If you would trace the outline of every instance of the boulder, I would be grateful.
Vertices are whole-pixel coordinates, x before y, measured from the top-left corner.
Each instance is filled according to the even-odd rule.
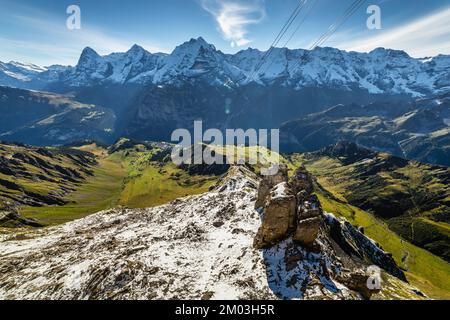
[[[264,213],[262,219],[262,224],[255,238],[254,245],[257,248],[267,248],[286,237],[287,235],[295,230],[296,208],[296,197],[286,182],[282,182],[273,187],[270,192],[264,207]]]
[[[308,197],[305,201],[298,206],[297,213],[297,225],[296,230],[293,236],[294,241],[295,241],[306,247],[311,247],[314,243],[318,236],[320,228],[322,221],[322,214],[323,212],[319,201],[317,196],[313,195]],[[302,200],[304,197],[302,194]]]
[[[293,236],[293,240],[306,247],[311,247],[314,243],[318,236],[322,220],[320,216],[304,219],[298,222],[296,230]]]
[[[367,272],[358,269],[351,272],[344,272],[339,275],[337,280],[345,285],[349,289],[357,292],[361,294],[365,299],[369,300],[373,294],[380,292],[380,289],[371,289],[368,284],[370,276]]]

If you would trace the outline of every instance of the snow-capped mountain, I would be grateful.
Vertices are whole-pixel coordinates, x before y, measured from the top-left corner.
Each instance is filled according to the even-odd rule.
[[[171,54],[152,54],[136,44],[126,52],[101,56],[91,48],[84,49],[76,66],[52,66],[45,68],[15,64],[9,64],[7,73],[0,73],[0,85],[67,95],[75,101],[108,109],[114,116],[114,125],[108,124],[116,136],[106,135],[108,142],[123,135],[138,140],[154,140],[169,141],[173,130],[180,128],[192,128],[194,120],[202,120],[205,127],[224,129],[229,128],[256,129],[279,128],[284,123],[323,111],[337,105],[366,105],[378,103],[400,111],[400,102],[424,101],[411,111],[429,107],[439,100],[445,110],[447,104],[442,104],[443,99],[450,91],[450,56],[439,55],[433,58],[417,59],[408,56],[405,52],[381,48],[368,53],[347,52],[331,48],[318,48],[312,51],[275,48],[268,53],[253,49],[244,50],[232,55],[221,52],[202,38],[197,38],[177,46]],[[16,105],[6,104],[3,117],[22,120],[24,115],[15,116]],[[439,123],[450,123],[450,112],[439,112]],[[421,113],[406,122],[407,129],[418,125],[412,121],[420,117]],[[22,142],[29,142],[29,138],[40,136],[27,134],[19,137]],[[419,125],[423,128],[435,127],[433,122]],[[429,161],[433,163],[442,163],[436,160]],[[51,144],[60,142],[44,141]]]
[[[369,53],[347,52],[332,48],[318,48],[311,51],[299,49],[274,48],[269,55],[256,49],[247,49],[232,55],[223,53],[200,37],[186,42],[175,48],[171,54],[153,54],[136,45],[124,53],[114,53],[103,57],[90,48],[84,49],[76,66],[45,69],[34,68],[22,80],[27,81],[35,77],[48,84],[60,83],[70,87],[83,87],[108,83],[123,84],[127,83],[148,85],[178,84],[198,79],[206,80],[209,84],[223,86],[239,86],[254,82],[267,86],[276,83],[299,90],[310,87],[328,87],[349,90],[356,88],[366,90],[371,94],[405,94],[417,97],[450,89],[450,56],[440,55],[432,58],[420,59],[413,58],[403,51],[378,48]],[[2,78],[0,84],[8,85]]]
[[[0,84],[7,86],[20,86],[21,83],[26,83],[31,81],[41,73],[47,70],[44,68],[31,64],[26,64],[12,61],[7,63],[0,62]]]

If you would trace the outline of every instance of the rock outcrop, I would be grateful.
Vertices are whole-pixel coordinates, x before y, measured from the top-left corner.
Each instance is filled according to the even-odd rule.
[[[337,280],[338,280],[350,289],[355,291],[361,294],[364,299],[370,299],[374,293],[380,293],[380,288],[372,287],[374,288],[369,288],[368,284],[371,280],[370,281],[371,274],[363,270],[359,269],[354,271],[348,272],[342,272],[337,276]]]
[[[260,248],[269,246],[284,238],[289,233],[295,230],[296,218],[296,206],[297,204],[295,195],[286,182],[281,182],[272,188],[266,199],[263,216],[263,223],[255,239],[255,246]]]
[[[290,235],[293,235],[293,240],[305,246],[312,246],[317,238],[322,219],[322,210],[320,204],[316,196],[311,195],[313,188],[313,182],[312,177],[303,166],[297,169],[291,179],[288,178],[287,169],[285,166],[280,166],[278,173],[272,176],[266,176],[262,178],[258,192],[258,196],[255,207],[259,208],[263,207],[262,220],[262,224],[255,239],[254,245],[258,248],[266,248],[283,239]]]
[[[274,177],[263,177],[258,191],[258,202],[256,207],[261,208],[259,204],[264,203],[261,213],[262,222],[253,243],[255,248],[264,250],[265,254],[272,255],[272,251],[284,250],[284,266],[279,265],[293,282],[298,281],[298,275],[293,271],[298,267],[298,263],[310,255],[318,255],[316,263],[321,271],[309,274],[303,281],[302,286],[307,286],[319,281],[318,278],[324,277],[340,283],[365,299],[369,299],[374,295],[380,293],[381,276],[371,274],[370,270],[374,267],[378,270],[383,270],[401,282],[406,282],[406,278],[403,272],[397,265],[391,255],[378,246],[375,242],[368,238],[359,230],[346,221],[339,219],[328,213],[324,213],[320,202],[317,196],[313,194],[314,189],[313,176],[303,167],[299,167],[289,180],[287,176],[287,171],[285,167]],[[302,263],[302,270],[309,268],[311,261]],[[287,288],[284,295],[289,296],[295,294]],[[371,285],[374,280],[378,285]],[[328,263],[334,267],[326,266]],[[280,272],[273,270],[271,272]]]
[[[331,238],[335,242],[345,251],[345,253],[361,261],[371,261],[385,270],[392,275],[403,281],[407,281],[405,274],[398,266],[392,256],[392,255],[386,252],[375,242],[364,235],[361,231],[354,227],[348,222],[337,218],[328,212],[325,216],[325,226]]]
[[[6,227],[10,228],[23,227],[29,226],[30,227],[42,227],[43,225],[34,220],[25,218],[20,215],[15,208],[5,208],[5,210],[0,210],[0,227]]]
[[[264,176],[260,183],[258,190],[258,194],[257,199],[255,203],[255,208],[258,209],[264,207],[266,203],[267,198],[269,195],[272,188],[278,184],[284,182],[288,182],[288,168],[284,165],[280,165],[277,172],[273,175]]]

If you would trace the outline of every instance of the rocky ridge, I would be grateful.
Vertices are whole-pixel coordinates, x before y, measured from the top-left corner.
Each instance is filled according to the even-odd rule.
[[[351,272],[343,271],[345,263],[336,269],[334,276],[350,288],[368,298],[378,290],[369,290],[367,286],[370,276],[363,270],[368,268],[368,264],[374,264],[385,270],[390,274],[403,281],[407,281],[403,271],[399,268],[390,254],[385,252],[375,243],[349,223],[338,219],[331,214],[323,212],[320,202],[316,196],[312,194],[313,190],[313,176],[303,167],[298,168],[289,180],[287,166],[280,166],[277,175],[263,177],[259,187],[257,200],[254,206],[261,212],[262,222],[254,241],[254,246],[259,249],[266,248],[271,248],[279,243],[289,239],[292,243],[312,252],[318,253],[338,250],[353,267]],[[331,244],[331,248],[327,248],[327,244]]]
[[[259,177],[243,166],[233,167],[209,193],[179,199],[159,207],[144,209],[116,209],[104,211],[61,226],[37,231],[25,240],[17,240],[17,236],[0,236],[0,298],[5,299],[231,299],[355,299],[370,298],[421,299],[413,287],[386,272],[381,271],[382,285],[381,290],[367,291],[366,283],[368,278],[364,262],[345,252],[341,240],[335,240],[329,231],[331,225],[339,230],[347,242],[371,257],[368,247],[384,257],[389,257],[371,241],[355,230],[363,240],[356,241],[343,222],[329,214],[320,212],[321,226],[313,245],[309,247],[301,245],[289,234],[263,249],[254,248],[253,243],[260,225],[260,217],[254,206],[257,198]],[[278,199],[273,189],[267,199]],[[314,209],[305,205],[303,211]],[[263,215],[262,225],[268,222]]]

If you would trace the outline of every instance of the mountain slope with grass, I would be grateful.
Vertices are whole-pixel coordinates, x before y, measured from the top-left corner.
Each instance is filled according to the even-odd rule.
[[[81,103],[75,100],[70,94],[64,95],[54,93],[31,91],[0,86],[0,140],[12,142],[20,141],[24,143],[42,146],[54,145],[59,146],[86,139],[91,140],[108,141],[114,132],[116,117],[111,109],[97,105]]]
[[[84,182],[89,177],[93,175],[92,169],[97,165],[97,159],[93,154],[79,150],[67,148],[39,148],[13,144],[0,144],[0,208],[5,206],[9,203],[13,204],[38,206],[53,205],[61,205],[66,203],[64,196],[74,190]]]
[[[390,229],[409,241],[449,261],[450,257],[450,170],[446,167],[428,165],[400,158],[384,153],[374,152],[351,143],[342,142],[323,149],[317,152],[294,156],[296,160],[305,164],[317,178],[320,184],[338,198],[364,210],[369,211],[387,223]]]
[[[87,156],[92,160],[92,165],[87,168],[90,173],[65,194],[61,194],[61,204],[43,205],[35,203],[17,202],[20,215],[3,227],[29,227],[24,229],[0,229],[6,239],[17,240],[16,245],[23,246],[21,239],[28,239],[36,234],[47,234],[47,228],[39,229],[30,228],[30,224],[22,221],[37,223],[34,227],[41,225],[53,226],[84,218],[100,211],[112,208],[123,208],[111,211],[119,217],[130,208],[136,209],[136,215],[142,209],[166,204],[178,198],[205,193],[215,188],[217,182],[223,180],[222,167],[210,167],[206,165],[185,166],[177,167],[169,160],[172,146],[166,143],[136,142],[126,139],[120,139],[117,143],[107,148],[93,144],[82,144],[68,148],[36,148],[12,145],[2,145],[1,149],[9,146],[5,159],[15,153],[11,150],[21,150],[21,153],[35,156],[35,152],[45,153],[52,152],[52,157],[45,160],[50,163],[65,158],[64,154],[79,154]],[[321,150],[330,156],[305,154],[281,157],[281,162],[289,167],[291,175],[299,165],[304,164],[316,175],[317,182],[315,189],[324,210],[347,220],[377,242],[386,251],[392,253],[394,260],[404,271],[409,282],[431,298],[448,298],[450,290],[448,279],[450,272],[450,264],[435,255],[410,243],[399,231],[391,227],[390,221],[365,206],[366,211],[353,205],[345,197],[352,194],[357,195],[357,185],[362,191],[367,179],[376,179],[377,173],[362,172],[360,176],[353,176],[346,180],[339,169],[348,170],[342,163],[350,166],[354,163],[372,157],[376,168],[384,175],[389,173],[393,165],[398,166],[405,160],[392,160],[385,154],[378,154],[355,146],[356,150],[347,148],[345,153],[337,147]],[[427,175],[432,175],[434,179],[442,179],[442,172],[432,170],[433,166],[427,166],[414,163]],[[374,188],[381,196],[388,190],[395,189],[399,182],[388,178],[382,188]],[[442,226],[442,222],[438,222],[436,213],[439,207],[432,214],[426,215],[430,225]],[[443,199],[436,194],[431,193],[434,181],[425,193],[437,203]],[[234,147],[235,151],[241,151],[249,157],[252,153],[249,148]],[[218,155],[227,153],[222,148],[210,146]],[[196,203],[189,201],[182,206],[183,210]],[[366,197],[369,204],[377,203],[375,198]],[[250,168],[255,172],[260,172],[261,167],[257,165]],[[86,235],[91,233],[85,225]],[[347,187],[353,192],[345,193]],[[13,167],[9,164],[1,168]],[[409,223],[415,220],[408,220],[404,223]],[[36,167],[35,170],[44,170]],[[398,208],[393,205],[391,209]]]
[[[76,221],[30,234],[28,239],[18,240],[10,236],[0,237],[1,258],[0,267],[0,298],[11,299],[219,299],[420,299],[426,298],[418,289],[385,271],[381,271],[382,287],[376,290],[369,291],[366,287],[369,275],[363,270],[369,261],[363,261],[345,252],[330,234],[329,227],[344,228],[359,238],[364,245],[355,242],[356,250],[375,250],[378,256],[390,257],[370,240],[352,227],[328,214],[324,215],[324,222],[315,248],[305,247],[294,242],[289,236],[269,248],[257,249],[253,245],[261,219],[254,207],[257,194],[258,177],[245,167],[231,167],[229,172],[207,193],[182,198],[162,206],[145,209],[119,209],[107,210]],[[353,241],[353,236],[344,234],[342,241]]]
[[[92,143],[75,147],[59,148],[38,148],[8,144],[0,145],[0,152],[2,164],[0,168],[0,187],[0,204],[9,202],[8,207],[15,207],[23,218],[28,218],[45,225],[61,224],[105,209],[121,206],[136,208],[144,208],[163,204],[180,197],[206,192],[217,180],[220,175],[208,172],[204,173],[195,173],[174,165],[170,160],[171,145],[163,143],[136,143],[126,139],[120,139],[117,143],[107,148]]]
[[[336,105],[322,112],[311,114],[285,123],[280,127],[281,149],[285,152],[313,152],[341,141],[350,141],[374,150],[384,151],[394,155],[427,163],[450,166],[450,128],[448,120],[450,116],[450,100],[447,93],[433,98],[404,102],[379,102],[363,105],[354,103],[345,105]]]

